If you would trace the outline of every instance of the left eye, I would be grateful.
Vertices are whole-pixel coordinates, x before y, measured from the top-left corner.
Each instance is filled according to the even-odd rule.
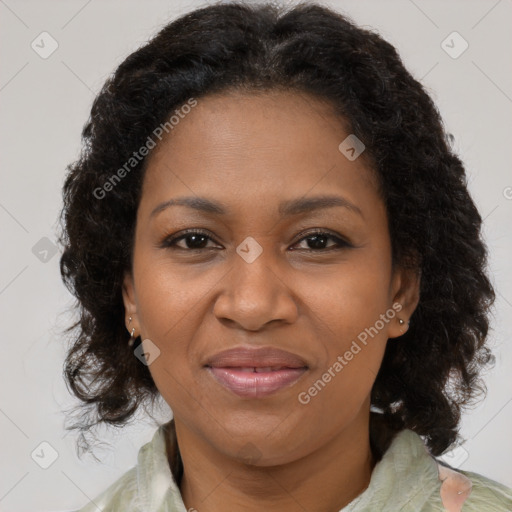
[[[311,248],[306,248],[305,251],[313,251],[317,252],[322,249],[327,249],[331,250],[337,248],[347,247],[351,247],[351,244],[337,236],[331,234],[327,232],[313,232],[302,238],[299,242],[301,242],[309,240],[308,244],[314,246]],[[334,246],[325,247],[325,245],[329,239],[335,241]]]

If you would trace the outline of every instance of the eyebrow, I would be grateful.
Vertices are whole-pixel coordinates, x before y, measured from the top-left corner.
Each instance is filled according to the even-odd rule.
[[[316,210],[334,207],[343,207],[363,217],[362,211],[355,205],[341,196],[323,195],[321,196],[306,198],[304,197],[283,202],[279,205],[278,212],[283,217],[288,217],[294,215],[311,212]],[[213,201],[204,197],[199,197],[183,197],[172,199],[160,204],[151,212],[150,217],[154,216],[166,209],[172,206],[183,206],[210,214],[225,215],[230,211],[221,203]]]

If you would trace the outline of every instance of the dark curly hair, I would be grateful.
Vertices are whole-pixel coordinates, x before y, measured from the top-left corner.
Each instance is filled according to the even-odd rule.
[[[97,95],[82,133],[83,147],[79,159],[69,167],[63,188],[62,231],[59,240],[64,250],[59,264],[63,280],[76,299],[80,318],[66,331],[73,333],[64,368],[66,383],[80,400],[81,419],[74,427],[83,433],[99,423],[123,427],[141,406],[159,394],[147,367],[139,362],[128,345],[122,290],[124,272],[130,270],[136,215],[147,158],[142,158],[120,182],[111,187],[107,200],[98,199],[97,193],[171,113],[191,98],[199,99],[215,92],[245,91],[255,93],[276,90],[305,93],[331,104],[334,113],[366,146],[365,156],[376,177],[387,208],[394,265],[415,269],[421,275],[420,300],[407,333],[388,345],[372,391],[370,402],[384,412],[370,417],[372,444],[379,438],[386,445],[395,433],[408,427],[423,436],[433,456],[441,454],[457,439],[461,410],[486,390],[479,373],[493,357],[485,342],[489,329],[488,312],[494,300],[494,290],[486,274],[487,251],[481,236],[482,220],[468,192],[464,166],[453,151],[438,110],[421,84],[405,69],[395,48],[374,32],[357,27],[350,19],[325,7],[309,2],[286,8],[270,4],[251,5],[234,2],[199,8],[166,25],[156,36],[122,62]]]

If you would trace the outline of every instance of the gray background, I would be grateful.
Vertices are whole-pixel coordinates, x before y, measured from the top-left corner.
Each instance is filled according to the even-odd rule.
[[[91,457],[77,459],[74,436],[64,434],[64,410],[75,403],[67,392],[61,375],[66,341],[60,331],[70,324],[72,299],[61,282],[54,245],[65,166],[78,156],[81,132],[95,94],[116,66],[169,20],[205,2],[133,1],[30,1],[0,0],[0,142],[1,146],[0,217],[2,248],[0,255],[0,332],[2,343],[0,426],[0,509],[4,511],[61,511],[79,508],[136,463],[137,449],[152,437],[156,425],[140,415],[138,424],[119,432],[105,431],[101,439],[108,444],[95,454],[103,461],[97,464]],[[408,69],[427,86],[442,113],[447,129],[456,136],[456,149],[467,166],[470,190],[485,220],[485,235],[490,248],[490,268],[498,292],[491,337],[497,364],[487,377],[488,399],[464,416],[461,433],[469,441],[450,456],[451,463],[463,469],[475,471],[512,486],[512,385],[511,372],[512,290],[510,217],[512,212],[511,142],[512,138],[511,0],[447,1],[407,0],[385,1],[363,0],[323,2],[345,13],[361,25],[373,27],[398,48]],[[55,52],[43,60],[39,53],[51,49],[51,39],[39,35],[46,30],[59,45]],[[470,46],[456,59],[452,57],[463,48],[463,40],[450,34],[456,30]],[[51,462],[52,448],[58,457],[46,470],[38,464]],[[170,412],[164,403],[159,418],[166,420]]]

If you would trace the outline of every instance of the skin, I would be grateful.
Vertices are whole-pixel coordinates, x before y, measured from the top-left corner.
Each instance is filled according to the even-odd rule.
[[[211,512],[230,510],[335,512],[349,503],[368,486],[375,462],[369,444],[370,393],[389,339],[401,336],[418,301],[419,280],[409,272],[393,266],[385,205],[377,191],[375,176],[362,156],[350,162],[337,148],[348,135],[343,122],[332,114],[329,105],[305,94],[275,91],[263,93],[221,93],[204,97],[149,155],[137,217],[132,271],[125,276],[123,291],[127,328],[156,345],[161,352],[148,367],[157,387],[173,411],[184,468],[181,492],[186,507]],[[241,398],[218,384],[203,367],[206,359],[219,351],[241,345],[272,346],[293,352],[307,361],[308,370],[294,385],[264,398]],[[396,302],[403,308],[307,405],[297,399],[344,353],[363,330],[373,325]],[[360,210],[338,206],[282,217],[277,208],[282,201],[325,195],[341,196]],[[172,206],[150,215],[159,204],[182,196],[201,196],[224,204],[227,214],[206,213],[184,206]],[[206,231],[208,238],[176,240],[174,248],[161,246],[162,239],[192,227]],[[264,251],[250,264],[235,250],[250,235]],[[352,244],[339,246],[336,239],[326,238],[315,245],[311,228],[321,228]],[[254,461],[243,460],[247,451],[255,454]]]

